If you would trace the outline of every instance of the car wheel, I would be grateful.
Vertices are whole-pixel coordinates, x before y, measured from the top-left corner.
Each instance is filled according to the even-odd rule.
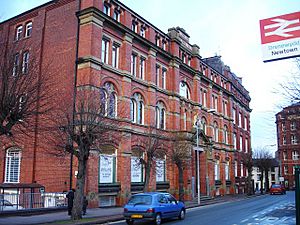
[[[160,214],[156,214],[154,222],[155,225],[160,225],[161,223],[161,215]]]
[[[133,225],[134,223],[134,221],[129,219],[126,219],[126,223],[129,225]]]
[[[180,220],[184,220],[185,218],[185,210],[183,209],[182,208],[178,217]]]

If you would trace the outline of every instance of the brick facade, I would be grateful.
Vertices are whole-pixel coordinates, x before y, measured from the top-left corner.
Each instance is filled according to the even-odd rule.
[[[277,156],[279,160],[280,168],[280,174],[284,179],[284,183],[286,187],[291,189],[295,188],[294,167],[300,165],[299,151],[300,143],[299,144],[300,136],[299,130],[300,124],[299,114],[300,110],[300,104],[297,103],[284,108],[282,111],[281,111],[276,114],[277,136],[277,141],[278,147]]]
[[[88,163],[86,190],[94,206],[110,204],[123,204],[130,194],[141,190],[139,184],[131,182],[131,158],[134,154],[134,140],[147,130],[147,126],[156,126],[156,105],[161,104],[165,110],[165,127],[160,131],[167,135],[178,131],[195,134],[194,122],[197,116],[205,125],[198,144],[205,150],[200,155],[200,168],[201,194],[214,196],[244,192],[245,184],[243,180],[246,175],[246,168],[241,166],[240,154],[251,150],[249,94],[242,84],[242,79],[231,72],[229,67],[224,65],[219,56],[203,59],[200,54],[200,47],[189,43],[189,36],[182,27],[170,28],[167,34],[118,1],[85,0],[62,0],[51,2],[22,14],[0,24],[0,45],[8,47],[16,44],[14,37],[17,26],[32,20],[33,27],[32,34],[26,43],[38,50],[41,68],[51,63],[51,74],[56,82],[54,87],[60,95],[54,102],[60,107],[73,103],[74,86],[102,87],[108,84],[112,85],[118,98],[118,106],[122,106],[122,114],[126,121],[127,135],[118,143],[114,143],[101,153],[113,159],[114,180],[110,183],[102,183],[99,174],[101,169],[99,153],[92,153]],[[69,157],[58,159],[48,155],[35,142],[26,146],[19,146],[22,152],[20,183],[39,183],[45,186],[48,192],[66,191],[69,186],[69,174],[70,164]],[[178,189],[178,172],[176,167],[166,158],[165,181],[156,183],[156,172],[153,168],[150,182],[151,190],[167,190],[176,194]],[[197,173],[195,152],[193,150],[191,163],[184,171],[184,183],[186,198],[191,199],[196,191],[196,181]],[[143,118],[141,123],[131,120],[131,100],[137,95],[141,97],[143,104]],[[2,151],[0,168],[1,180],[4,181],[6,151]],[[165,148],[172,148],[172,141],[166,141]],[[135,64],[135,72],[131,71]],[[36,142],[40,142],[38,134]],[[21,39],[18,43],[26,41]]]

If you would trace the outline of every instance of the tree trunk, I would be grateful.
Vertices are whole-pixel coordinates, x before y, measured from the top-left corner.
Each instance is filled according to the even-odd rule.
[[[144,183],[143,192],[149,192],[149,184],[150,178],[151,166],[151,162],[148,160],[145,165],[145,178]]]
[[[265,184],[266,192],[269,192],[269,175],[268,177],[269,173],[269,171],[267,168],[265,171]]]
[[[263,175],[264,177],[263,173],[263,169],[260,168],[261,174],[260,180],[261,182],[261,194],[263,194],[263,184],[264,186],[263,179]]]
[[[178,172],[179,174],[178,178],[179,184],[179,199],[180,201],[184,201],[184,184],[183,173],[183,169],[181,164],[176,164],[178,168]]]
[[[77,178],[75,195],[72,212],[72,220],[78,220],[82,218],[83,197],[84,195],[85,180],[86,174],[87,160],[85,159],[78,158],[78,171]]]
[[[253,194],[252,179],[252,168],[250,169],[249,167],[248,171],[247,182],[248,183],[247,188],[247,193],[248,195],[252,195]]]

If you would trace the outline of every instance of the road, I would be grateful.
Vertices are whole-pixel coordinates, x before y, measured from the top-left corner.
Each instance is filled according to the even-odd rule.
[[[181,225],[296,225],[295,212],[295,192],[287,192],[287,195],[265,195],[234,202],[230,202],[190,209],[187,212],[186,218],[184,221],[172,220],[164,221],[162,225],[168,225],[172,224]],[[126,225],[125,221],[110,223],[116,225]],[[147,225],[152,223],[135,223],[135,225],[147,224]]]

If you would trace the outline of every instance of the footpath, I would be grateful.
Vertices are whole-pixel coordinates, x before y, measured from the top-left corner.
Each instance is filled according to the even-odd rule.
[[[103,224],[124,219],[122,215],[123,211],[123,207],[111,207],[109,208],[99,208],[87,209],[87,214],[83,216],[83,219],[75,222],[70,220],[70,216],[67,215],[67,210],[50,212],[44,211],[43,214],[35,215],[28,213],[28,215],[24,214],[20,215],[16,214],[4,217],[0,215],[0,225],[26,225],[43,224],[47,225],[54,224],[74,224],[78,225],[97,224]],[[203,206],[208,205],[229,202],[237,201],[242,200],[247,198],[251,198],[260,195],[254,195],[250,196],[244,195],[228,195],[214,198],[203,198],[200,203],[200,207]],[[199,207],[196,198],[194,201],[185,201],[186,208]]]

